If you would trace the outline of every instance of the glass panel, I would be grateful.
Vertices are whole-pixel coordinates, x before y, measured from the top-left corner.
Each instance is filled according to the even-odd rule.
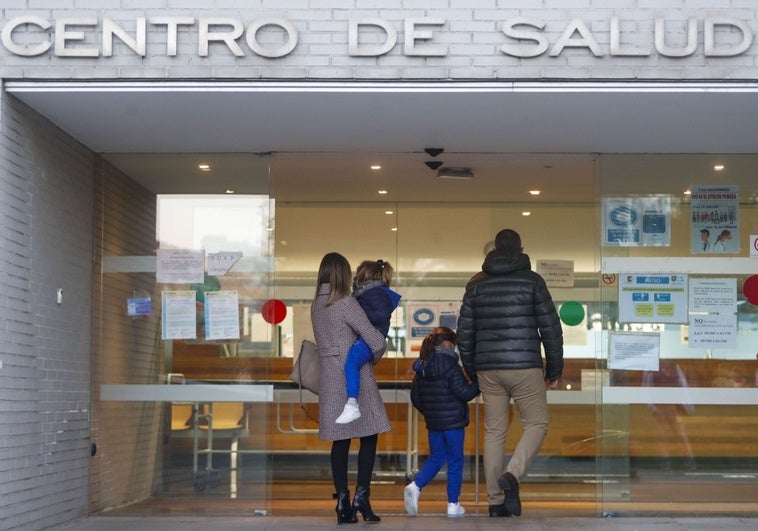
[[[632,235],[627,229],[640,230],[640,240],[612,242],[607,229],[601,234],[603,275],[615,281],[602,291],[602,305],[609,309],[608,340],[602,343],[603,358],[609,362],[610,381],[603,389],[600,423],[603,434],[618,433],[618,438],[603,437],[601,468],[603,486],[600,493],[604,513],[740,512],[742,503],[756,503],[758,496],[748,485],[756,480],[755,446],[744,437],[755,437],[744,417],[756,414],[755,388],[757,363],[755,350],[756,306],[746,300],[742,287],[755,266],[750,262],[747,246],[758,220],[753,190],[737,190],[733,200],[728,178],[713,173],[713,156],[697,155],[600,156],[599,162],[603,216],[622,233]],[[731,237],[726,254],[705,248],[699,234],[704,227],[714,236],[729,230]],[[670,242],[660,243],[661,226],[644,225],[649,214],[670,228]],[[737,171],[753,157],[730,156],[730,171]],[[689,192],[699,187],[714,190],[699,197],[691,197]],[[658,210],[660,197],[666,197],[670,208]],[[706,203],[709,215],[703,218]]]
[[[228,513],[265,514],[271,510],[271,462],[269,429],[273,399],[269,359],[282,351],[281,313],[273,310],[273,256],[274,202],[269,198],[267,162],[256,161],[261,174],[249,176],[252,195],[164,195],[147,189],[104,165],[99,176],[98,258],[103,273],[97,283],[94,376],[100,397],[93,406],[96,441],[109,458],[97,464],[93,480],[96,494],[102,498],[113,496],[115,501],[101,506],[121,506],[124,500],[146,500],[145,511],[159,510],[163,499],[188,512],[217,508],[184,503],[192,498],[245,500],[217,509]],[[139,478],[127,482],[113,478]]]

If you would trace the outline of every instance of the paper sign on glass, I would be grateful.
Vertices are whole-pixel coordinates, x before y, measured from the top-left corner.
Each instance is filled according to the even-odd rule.
[[[609,337],[610,341],[609,352],[609,369],[659,371],[660,345],[660,334],[654,333],[638,333],[612,332]]]
[[[203,283],[204,277],[204,250],[197,250],[157,249],[156,272],[156,278],[158,283],[172,283],[176,284],[191,283]]]

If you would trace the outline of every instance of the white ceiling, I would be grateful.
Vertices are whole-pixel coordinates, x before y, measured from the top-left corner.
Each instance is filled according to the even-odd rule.
[[[6,82],[6,89],[156,193],[221,193],[228,187],[240,193],[259,192],[270,162],[277,201],[375,201],[378,187],[389,189],[386,201],[526,201],[528,188],[543,188],[543,201],[584,202],[594,198],[593,164],[596,153],[677,153],[750,154],[758,152],[758,88],[743,84],[680,85],[568,84],[369,84],[348,86],[344,84],[190,83],[96,83]],[[447,166],[470,166],[476,176],[471,180],[439,179],[423,162],[434,159],[424,152],[425,147],[445,148],[437,158]],[[755,172],[739,176],[741,189],[755,189]],[[679,186],[667,191],[665,182],[650,183],[660,193],[681,193]],[[197,162],[211,162],[212,173],[198,172]],[[378,173],[367,168],[374,161],[384,166]]]

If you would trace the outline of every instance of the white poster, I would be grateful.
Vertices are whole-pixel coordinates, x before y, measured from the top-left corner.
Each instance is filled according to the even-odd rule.
[[[416,302],[407,304],[409,336],[411,340],[422,340],[438,326],[445,326],[456,331],[458,314],[460,307],[460,302],[449,302],[431,301],[429,302]]]
[[[171,283],[175,284],[186,283],[197,283],[202,284],[204,279],[204,250],[158,249],[156,263],[156,278],[158,283]]]
[[[602,203],[602,245],[637,246],[670,246],[670,214],[671,210],[669,197],[641,197],[639,198],[603,198]]]
[[[689,346],[692,348],[715,348],[736,349],[737,324],[737,314],[714,314],[700,315],[694,314],[690,316],[689,329]]]
[[[736,278],[691,278],[689,282],[689,312],[694,313],[704,313],[737,314],[737,285]]]
[[[240,259],[243,255],[243,253],[238,251],[239,252],[227,252],[209,253],[206,262],[207,274],[215,276],[224,276]]]
[[[162,339],[196,339],[196,328],[196,293],[193,289],[186,291],[163,291],[162,296]]]
[[[205,293],[205,302],[204,306],[205,314],[205,340],[213,340],[240,339],[240,317],[238,297],[238,293],[235,289],[226,291],[210,291]]]
[[[571,260],[537,260],[536,267],[536,272],[542,276],[548,287],[574,287],[574,262]]]
[[[739,195],[737,186],[692,186],[690,198],[691,218],[691,250],[692,254],[727,253],[736,253],[740,252],[739,237],[739,222],[738,218],[739,208]]]
[[[612,332],[609,336],[610,341],[609,350],[609,369],[659,371],[660,345],[660,334],[654,333],[638,333]]]
[[[652,274],[636,273],[619,275],[619,321],[625,323],[687,323],[688,319],[687,294],[687,275],[679,274]]]

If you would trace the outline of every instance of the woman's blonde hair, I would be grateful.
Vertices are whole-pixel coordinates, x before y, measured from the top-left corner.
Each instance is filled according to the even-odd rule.
[[[316,296],[318,296],[319,287],[325,283],[330,284],[330,293],[325,305],[328,306],[341,299],[351,294],[352,290],[351,280],[352,276],[350,264],[344,256],[336,252],[330,252],[323,257],[319,267],[316,292]]]

